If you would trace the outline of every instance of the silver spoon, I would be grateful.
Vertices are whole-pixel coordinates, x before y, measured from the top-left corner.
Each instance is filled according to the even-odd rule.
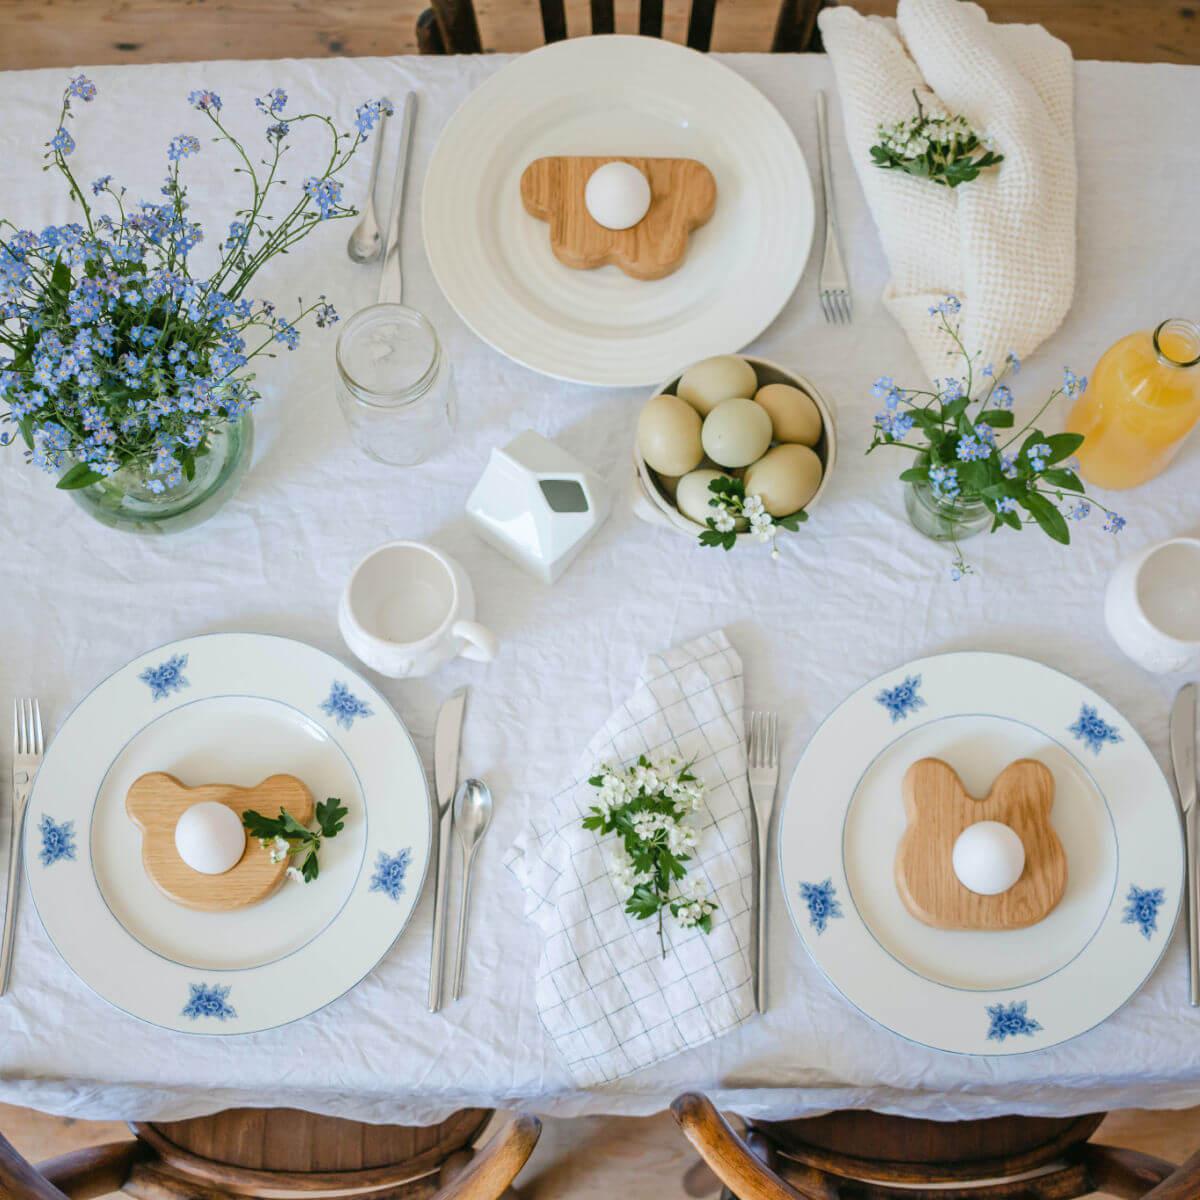
[[[461,996],[465,963],[465,948],[470,900],[471,874],[475,855],[491,820],[493,808],[492,796],[486,784],[476,779],[468,779],[458,788],[454,803],[454,827],[462,844],[463,858],[463,874],[454,977],[454,1000]]]
[[[375,133],[375,141],[366,199],[363,205],[360,219],[349,237],[347,251],[351,260],[360,264],[366,264],[378,258],[382,249],[382,238],[375,208],[375,192],[388,118],[385,110],[381,114]]]

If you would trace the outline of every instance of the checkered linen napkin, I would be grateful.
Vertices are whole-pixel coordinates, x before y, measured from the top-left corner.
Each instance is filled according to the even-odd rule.
[[[541,1019],[579,1086],[595,1086],[621,1077],[735,1029],[754,1011],[751,959],[753,864],[744,739],[742,663],[721,630],[646,659],[636,688],[589,743],[569,786],[538,811],[511,851],[508,864],[527,891],[525,913],[542,928],[545,938],[537,972],[536,997]],[[693,762],[692,770],[706,785],[701,807],[690,819],[700,834],[688,875],[704,878],[718,905],[711,934],[685,929],[665,913],[668,950],[663,958],[655,919],[641,921],[625,915],[623,900],[610,879],[606,856],[612,834],[602,839],[581,825],[597,794],[587,781],[599,763],[629,763],[641,754]]]

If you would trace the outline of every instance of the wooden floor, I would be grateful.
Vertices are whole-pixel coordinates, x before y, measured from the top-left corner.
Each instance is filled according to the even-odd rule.
[[[428,0],[187,0],[0,0],[0,69],[219,59],[385,55],[415,52],[414,22]],[[1200,63],[1200,0],[982,0],[995,20],[1040,22],[1070,44],[1077,58]],[[540,44],[537,0],[476,0],[483,39],[488,50],[521,51]],[[713,48],[734,51],[767,50],[778,0],[718,0]],[[666,0],[666,37],[682,40],[689,0]],[[567,0],[568,23],[571,34],[588,33],[587,0]],[[618,32],[634,32],[638,0],[616,0]],[[851,0],[860,10],[880,13],[895,12],[895,0]]]
[[[696,1166],[697,1160],[668,1114],[643,1119],[592,1117],[572,1121],[548,1120],[535,1154],[518,1180],[522,1200],[627,1200],[683,1200],[703,1194],[716,1198],[716,1187],[704,1188],[713,1178]],[[1132,1110],[1110,1114],[1096,1140],[1145,1152],[1180,1163],[1200,1145],[1200,1110],[1196,1109],[1156,1113]],[[130,1136],[121,1124],[70,1121],[0,1104],[0,1131],[34,1162],[79,1148]],[[684,1191],[685,1172],[690,1189]]]

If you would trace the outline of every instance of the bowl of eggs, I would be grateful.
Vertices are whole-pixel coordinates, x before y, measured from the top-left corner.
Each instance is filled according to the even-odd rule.
[[[757,495],[772,518],[784,518],[800,511],[811,512],[822,496],[836,461],[836,436],[831,408],[816,387],[802,376],[763,359],[722,354],[700,361],[655,391],[640,411],[634,457],[636,472],[633,508],[640,517],[696,538],[713,515],[711,482],[722,477],[741,479],[746,496]],[[738,523],[739,537],[746,532],[744,520]]]

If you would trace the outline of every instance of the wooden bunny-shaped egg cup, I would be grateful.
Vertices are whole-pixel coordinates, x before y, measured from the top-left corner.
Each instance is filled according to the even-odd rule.
[[[274,817],[282,806],[301,824],[307,826],[313,817],[314,805],[311,793],[299,779],[285,774],[273,775],[250,789],[217,783],[189,788],[168,773],[156,772],[141,776],[131,785],[126,798],[126,812],[142,832],[142,860],[147,875],[168,898],[189,908],[208,911],[229,911],[258,903],[272,894],[284,879],[288,861],[272,862],[269,853],[250,838],[241,859],[230,870],[218,875],[204,874],[186,865],[175,847],[175,826],[181,814],[193,804],[213,800],[233,810],[240,822],[243,812],[250,808]]]
[[[1028,927],[1043,919],[1061,900],[1067,882],[1067,862],[1063,847],[1049,819],[1054,800],[1054,779],[1048,768],[1032,759],[1015,760],[1001,772],[984,800],[969,796],[957,774],[947,763],[933,757],[914,762],[904,776],[903,792],[908,824],[895,859],[895,882],[905,906],[919,920],[934,927],[953,930],[1012,930]],[[963,830],[979,821],[995,821],[1012,827],[1025,847],[1025,867],[1016,883],[1005,892],[989,896],[970,891],[957,878],[952,863],[953,846]]]

